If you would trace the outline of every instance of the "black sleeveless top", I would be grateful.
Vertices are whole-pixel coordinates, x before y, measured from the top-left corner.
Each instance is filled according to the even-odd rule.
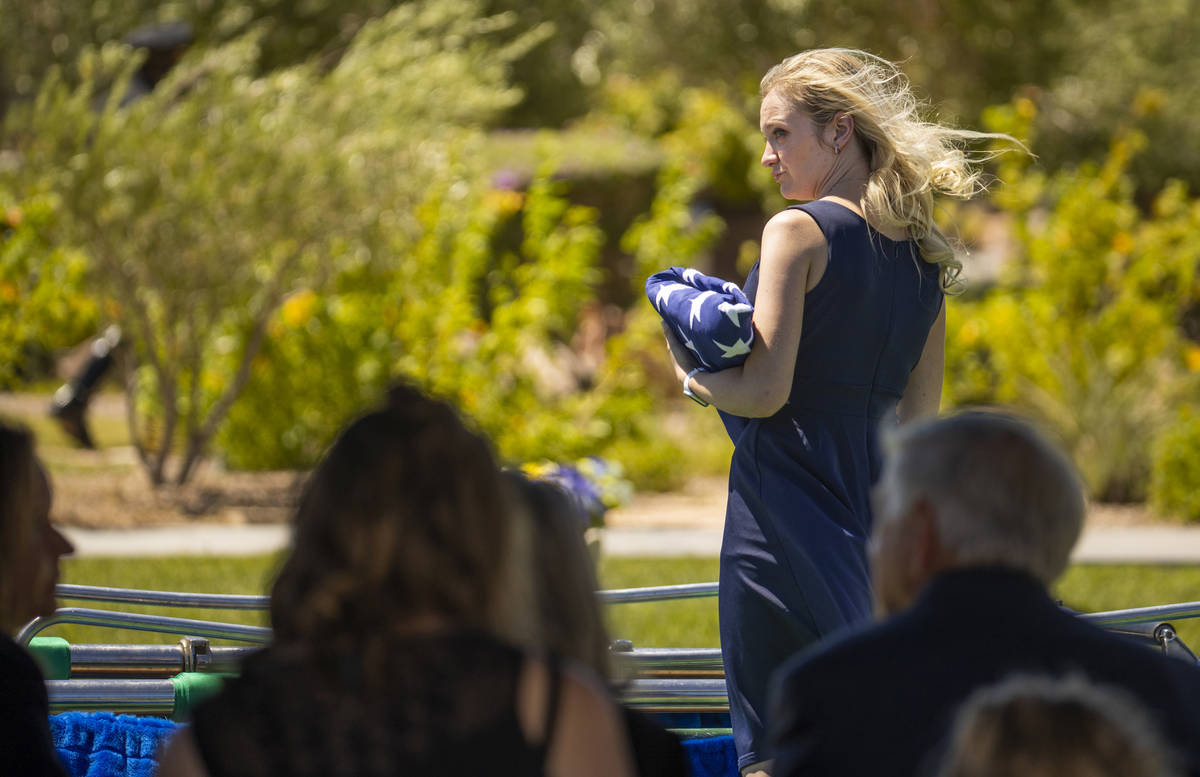
[[[532,744],[525,739],[517,713],[517,688],[526,653],[479,632],[406,637],[391,646],[383,678],[365,679],[358,656],[349,651],[318,656],[306,647],[273,645],[246,659],[239,677],[229,680],[218,695],[196,708],[192,729],[202,759],[211,777],[262,777],[277,775],[362,776],[416,774],[479,775],[541,775],[557,709],[560,674],[552,663],[545,740]]]
[[[62,777],[65,773],[55,752],[49,725],[49,708],[46,688],[40,671],[32,656],[5,634],[0,634],[0,775],[21,775],[25,777]]]

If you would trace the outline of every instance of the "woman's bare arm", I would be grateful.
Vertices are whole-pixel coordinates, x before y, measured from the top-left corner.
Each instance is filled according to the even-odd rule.
[[[931,328],[918,363],[910,375],[909,380],[897,409],[897,414],[901,423],[937,415],[940,405],[944,375],[946,315],[946,306],[944,300],[939,314]]]
[[[803,320],[805,294],[818,282],[827,262],[827,243],[814,219],[805,212],[792,209],[777,213],[764,228],[759,266],[759,280],[753,317],[755,340],[744,365],[711,373],[699,373],[691,379],[690,386],[699,397],[725,411],[746,417],[766,417],[774,414],[785,404],[791,390]],[[675,361],[676,373],[681,381],[696,364],[688,351],[668,332],[668,344]]]
[[[546,774],[553,777],[634,777],[634,768],[627,733],[614,701],[598,679],[585,671],[569,665],[560,669],[560,700],[557,719],[552,725],[545,718],[550,669],[543,661],[527,660],[520,680],[518,713],[524,733],[529,741],[540,741],[548,729],[552,732],[546,759]]]

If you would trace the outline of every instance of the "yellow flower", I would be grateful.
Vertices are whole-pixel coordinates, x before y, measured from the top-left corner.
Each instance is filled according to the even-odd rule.
[[[287,326],[294,329],[304,326],[312,317],[318,303],[318,297],[312,290],[304,289],[292,295],[285,300],[281,308],[280,314],[283,321]]]
[[[484,204],[501,216],[508,216],[520,211],[524,203],[524,195],[519,191],[493,189],[488,191],[484,197]]]
[[[1188,370],[1192,372],[1200,372],[1200,346],[1192,345],[1187,348],[1185,354],[1185,360]]]
[[[1113,236],[1112,243],[1112,248],[1117,252],[1123,254],[1128,254],[1133,250],[1134,246],[1133,238],[1126,231],[1122,231]]]
[[[959,342],[963,347],[970,348],[974,346],[978,341],[981,333],[978,321],[974,320],[969,320],[963,324],[959,331]]]

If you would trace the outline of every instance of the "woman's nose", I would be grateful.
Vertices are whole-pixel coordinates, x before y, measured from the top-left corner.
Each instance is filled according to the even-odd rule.
[[[777,160],[777,155],[770,143],[764,143],[764,150],[760,160],[760,164],[765,167],[771,167]]]
[[[52,528],[52,549],[56,557],[71,555],[74,553],[74,546],[64,534],[56,528]]]

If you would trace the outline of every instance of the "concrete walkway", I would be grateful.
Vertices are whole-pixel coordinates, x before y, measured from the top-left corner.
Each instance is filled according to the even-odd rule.
[[[274,552],[287,544],[289,532],[288,526],[276,524],[228,525],[202,524],[119,530],[93,530],[70,528],[64,530],[80,557],[207,555],[250,555]],[[1147,526],[1094,528],[1086,530],[1073,555],[1074,561],[1085,563],[1200,563],[1200,527]],[[616,556],[681,557],[687,556],[714,557],[719,553],[721,534],[720,526],[639,526],[623,525],[603,529],[602,547],[605,554]]]

